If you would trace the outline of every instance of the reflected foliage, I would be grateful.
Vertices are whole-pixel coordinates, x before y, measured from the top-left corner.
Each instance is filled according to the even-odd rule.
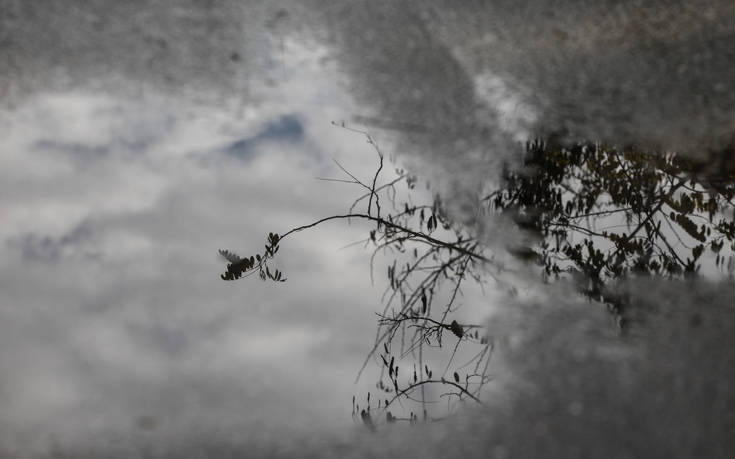
[[[279,271],[271,275],[268,264],[276,255],[279,245],[296,233],[313,228],[329,220],[364,220],[371,225],[367,237],[358,243],[372,248],[371,278],[376,270],[376,258],[381,254],[393,260],[386,266],[387,286],[382,298],[384,305],[380,313],[375,341],[360,369],[360,375],[372,360],[381,368],[375,391],[362,400],[353,399],[353,419],[372,430],[381,423],[431,421],[441,417],[429,412],[430,405],[445,401],[452,405],[466,400],[481,404],[480,391],[490,381],[487,372],[494,345],[481,326],[460,321],[456,313],[461,306],[462,289],[467,281],[484,282],[485,271],[482,266],[492,261],[469,229],[454,223],[448,218],[439,198],[424,204],[415,204],[411,195],[418,179],[400,168],[391,173],[383,168],[383,155],[374,138],[361,131],[378,155],[378,168],[371,177],[362,180],[334,161],[345,177],[324,180],[355,185],[364,190],[345,214],[330,216],[280,234],[270,233],[264,253],[242,258],[228,250],[220,250],[220,255],[228,261],[222,280],[233,281],[258,273],[263,280],[281,280]]]
[[[540,242],[532,247],[512,248],[516,254],[536,261],[543,267],[543,275],[548,279],[570,272],[580,280],[583,291],[595,298],[602,295],[606,281],[623,277],[631,273],[672,277],[690,276],[699,272],[704,263],[709,263],[721,272],[732,274],[734,268],[733,253],[735,249],[735,216],[732,199],[735,194],[735,169],[725,162],[716,169],[704,162],[699,163],[671,154],[644,153],[634,148],[619,149],[606,145],[586,143],[564,148],[537,141],[527,145],[524,170],[505,172],[505,185],[485,198],[495,211],[511,215],[520,227],[540,237]],[[728,158],[726,152],[718,157]]]
[[[229,262],[226,268],[226,272],[221,275],[221,279],[230,281],[235,280],[257,273],[262,281],[270,280],[277,282],[285,282],[287,279],[282,277],[282,272],[276,269],[272,273],[268,265],[268,260],[273,258],[279,249],[280,238],[278,234],[270,232],[262,254],[257,253],[254,255],[242,257],[228,250],[219,250],[219,254]]]
[[[537,264],[545,281],[567,276],[577,280],[580,291],[592,299],[607,302],[623,329],[625,302],[605,285],[633,274],[673,278],[735,271],[735,211],[732,200],[735,195],[735,169],[727,161],[728,153],[717,155],[726,161],[716,167],[675,156],[591,143],[563,146],[537,140],[527,145],[522,169],[506,170],[499,186],[480,200],[488,214],[509,216],[520,229],[533,236],[528,246],[507,248],[520,259]],[[272,274],[267,264],[275,255],[281,242],[296,233],[335,219],[366,221],[370,226],[366,239],[356,242],[372,248],[371,273],[373,277],[378,254],[390,260],[385,267],[386,282],[375,340],[359,373],[373,360],[380,369],[375,392],[352,400],[353,419],[372,430],[381,424],[438,420],[436,404],[447,401],[449,407],[468,401],[481,405],[481,390],[492,380],[487,374],[495,343],[483,326],[459,320],[464,290],[470,282],[481,286],[491,280],[495,287],[513,293],[515,288],[492,275],[495,253],[478,239],[475,229],[451,220],[439,195],[423,203],[415,189],[417,178],[398,168],[392,177],[384,178],[383,155],[373,137],[358,130],[376,150],[380,164],[370,178],[360,179],[335,161],[345,177],[322,180],[351,184],[364,190],[344,214],[333,215],[281,234],[270,233],[263,254],[242,258],[224,249],[219,253],[229,262],[223,280],[236,280],[257,272],[263,280],[283,281],[279,270]]]

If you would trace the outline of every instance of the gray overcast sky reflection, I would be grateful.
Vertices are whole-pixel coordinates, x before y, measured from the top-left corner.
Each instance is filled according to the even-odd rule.
[[[2,153],[0,207],[3,212],[0,341],[12,354],[2,353],[3,392],[2,441],[9,445],[102,432],[134,430],[136,418],[153,417],[160,432],[201,428],[261,426],[339,426],[348,420],[352,393],[368,391],[374,382],[368,375],[359,386],[351,385],[373,338],[379,287],[371,287],[365,253],[360,247],[338,250],[342,246],[365,237],[365,226],[331,225],[293,239],[282,251],[290,281],[276,286],[254,280],[226,283],[218,278],[225,264],[215,256],[218,247],[247,251],[261,246],[268,231],[283,231],[345,209],[360,190],[344,184],[316,181],[317,176],[339,176],[332,156],[358,175],[369,177],[376,165],[376,156],[361,136],[332,126],[330,122],[348,117],[350,102],[318,61],[319,55],[288,42],[286,56],[299,62],[299,71],[263,90],[259,104],[246,106],[243,113],[176,102],[155,95],[134,101],[82,91],[40,94],[28,98],[4,120],[6,136]]]
[[[282,231],[346,209],[361,190],[314,179],[340,176],[332,157],[361,177],[372,176],[376,155],[359,135],[331,126],[331,121],[358,120],[376,132],[383,148],[441,192],[451,212],[495,245],[518,237],[516,228],[474,213],[477,193],[520,156],[520,142],[540,134],[638,144],[695,155],[731,143],[735,113],[734,61],[735,3],[728,0],[602,0],[453,2],[348,0],[265,1],[237,0],[29,2],[0,1],[0,341],[0,453],[47,452],[56,444],[82,448],[91,445],[126,458],[138,454],[137,445],[166,444],[192,455],[187,444],[221,437],[246,444],[252,439],[271,444],[283,457],[321,450],[324,437],[308,432],[349,431],[350,398],[373,389],[375,380],[367,373],[358,386],[351,383],[374,337],[382,277],[371,287],[367,252],[360,247],[337,249],[367,235],[364,226],[333,224],[293,238],[280,249],[287,283],[278,285],[249,280],[224,284],[217,248],[246,252],[262,246],[268,231]],[[687,391],[692,387],[707,395],[710,381],[676,379],[683,390],[663,379],[670,367],[635,373],[617,361],[632,354],[607,335],[590,338],[590,324],[603,326],[608,317],[584,309],[564,291],[535,291],[533,280],[515,278],[528,303],[489,322],[497,333],[522,330],[493,374],[509,378],[492,389],[504,417],[430,427],[391,442],[397,453],[457,454],[450,438],[465,429],[466,450],[487,458],[486,437],[496,458],[509,456],[504,440],[547,453],[546,433],[570,424],[538,414],[555,402],[563,408],[553,413],[579,413],[580,399],[602,420],[611,405],[616,428],[635,430],[625,437],[642,447],[658,432],[648,413],[668,408],[669,419],[682,419],[707,404]],[[631,287],[655,305],[660,297],[684,311],[672,331],[686,330],[688,303],[713,304],[729,318],[730,287],[644,285]],[[709,367],[733,362],[675,339],[684,366],[708,376]],[[467,291],[465,315],[479,322],[498,298]],[[381,455],[383,443],[371,440],[350,451],[341,441],[331,443],[334,454]],[[716,344],[726,337],[728,320],[705,320],[699,335]],[[618,438],[588,431],[584,418],[574,418],[589,450]],[[662,326],[647,352],[665,358],[671,338]],[[696,446],[699,423],[671,436]],[[278,438],[279,427],[304,434]],[[561,433],[558,452],[572,445]],[[537,311],[552,301],[558,310]],[[632,358],[629,368],[648,368]],[[648,396],[660,390],[665,402]],[[529,431],[542,440],[528,442]]]

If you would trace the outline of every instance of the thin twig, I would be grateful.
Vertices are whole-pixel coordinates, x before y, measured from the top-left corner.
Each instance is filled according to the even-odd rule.
[[[393,228],[434,244],[456,251],[474,259],[486,262],[490,262],[491,260],[482,255],[455,244],[437,239],[423,233],[412,230],[384,219],[365,214],[345,214],[326,217],[309,224],[294,228],[279,237],[281,240],[294,233],[315,227],[322,223],[332,220],[341,219],[360,218],[372,221]]]

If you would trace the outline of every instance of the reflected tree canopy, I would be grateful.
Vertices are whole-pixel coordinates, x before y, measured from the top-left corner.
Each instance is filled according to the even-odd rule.
[[[634,148],[619,149],[601,144],[586,143],[564,148],[537,141],[527,145],[523,171],[506,171],[504,185],[485,198],[495,211],[509,214],[520,227],[538,236],[540,241],[534,246],[514,249],[517,255],[534,260],[543,267],[543,275],[548,279],[570,272],[580,280],[582,291],[595,298],[602,294],[607,281],[624,277],[631,273],[672,277],[690,276],[700,272],[703,265],[710,264],[707,272],[726,272],[731,275],[734,268],[735,214],[732,199],[735,194],[735,170],[726,162],[716,166],[683,158],[672,154],[647,153]],[[719,158],[727,159],[727,152]]]
[[[732,200],[735,193],[735,169],[727,162],[714,166],[668,153],[655,153],[594,143],[559,146],[552,142],[536,141],[527,144],[522,168],[505,170],[501,184],[478,201],[486,213],[507,216],[534,241],[531,245],[507,247],[516,258],[539,266],[540,276],[548,282],[564,276],[575,279],[581,293],[596,301],[606,302],[624,328],[625,303],[606,284],[633,274],[673,278],[720,273],[730,275],[735,271],[735,211]],[[465,402],[481,404],[481,391],[491,380],[488,371],[495,343],[482,326],[460,320],[463,290],[469,281],[482,285],[490,281],[512,293],[514,287],[491,273],[496,254],[478,236],[475,230],[450,219],[438,195],[430,203],[416,203],[412,192],[418,179],[399,168],[392,177],[384,178],[383,154],[371,135],[360,131],[374,147],[380,163],[373,177],[358,178],[338,164],[345,176],[326,180],[351,183],[365,190],[345,214],[331,216],[281,234],[269,233],[264,252],[242,257],[225,250],[219,252],[229,261],[223,280],[234,280],[257,273],[263,281],[285,281],[282,272],[269,269],[268,262],[275,257],[280,243],[297,233],[332,219],[364,220],[373,226],[361,244],[372,248],[371,275],[378,255],[388,256],[387,287],[383,295],[375,342],[360,370],[360,374],[372,360],[381,368],[375,393],[353,399],[353,417],[373,430],[378,422],[436,420],[442,417],[433,404]],[[402,415],[394,415],[396,402]]]

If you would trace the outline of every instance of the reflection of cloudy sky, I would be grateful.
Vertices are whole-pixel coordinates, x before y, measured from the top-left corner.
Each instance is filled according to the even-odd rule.
[[[281,267],[291,279],[278,285],[252,280],[225,284],[219,277],[225,263],[215,256],[218,248],[247,251],[261,246],[268,231],[283,231],[336,211],[341,213],[359,191],[343,184],[316,181],[315,176],[337,176],[332,156],[359,175],[371,174],[376,157],[359,135],[333,127],[329,121],[345,119],[350,103],[318,61],[318,54],[287,42],[284,56],[299,64],[299,72],[261,91],[262,102],[237,112],[152,97],[130,100],[78,91],[30,96],[4,119],[0,204],[2,215],[0,339],[5,350],[2,355],[2,429],[5,442],[41,435],[133,429],[137,418],[153,415],[160,429],[245,425],[343,424],[349,417],[351,395],[362,388],[351,384],[373,337],[378,291],[370,287],[367,262],[361,249],[338,250],[341,246],[364,237],[364,227],[332,227],[295,237],[282,247]]]
[[[371,288],[364,251],[336,249],[365,235],[362,228],[333,225],[294,238],[282,247],[280,265],[290,280],[279,286],[252,281],[224,283],[218,277],[224,263],[214,255],[220,247],[242,252],[261,246],[268,231],[280,231],[344,209],[358,190],[313,178],[336,175],[332,157],[363,177],[372,173],[376,157],[359,136],[333,127],[329,122],[361,116],[405,154],[399,158],[424,173],[463,217],[479,187],[497,174],[500,162],[518,155],[517,141],[530,134],[566,131],[572,136],[643,142],[666,147],[718,147],[732,131],[732,73],[733,8],[730,2],[646,2],[532,2],[498,1],[447,6],[442,2],[309,1],[293,3],[229,0],[170,2],[68,1],[47,4],[6,0],[0,2],[0,132],[0,393],[0,448],[42,445],[57,438],[89,438],[96,432],[134,432],[155,427],[156,435],[194,431],[205,437],[211,432],[345,424],[352,394],[366,392],[373,380],[350,384],[373,337],[379,288]],[[556,347],[549,345],[546,358],[520,364],[535,382],[546,380],[532,371],[554,369]],[[542,338],[555,329],[534,321]]]

